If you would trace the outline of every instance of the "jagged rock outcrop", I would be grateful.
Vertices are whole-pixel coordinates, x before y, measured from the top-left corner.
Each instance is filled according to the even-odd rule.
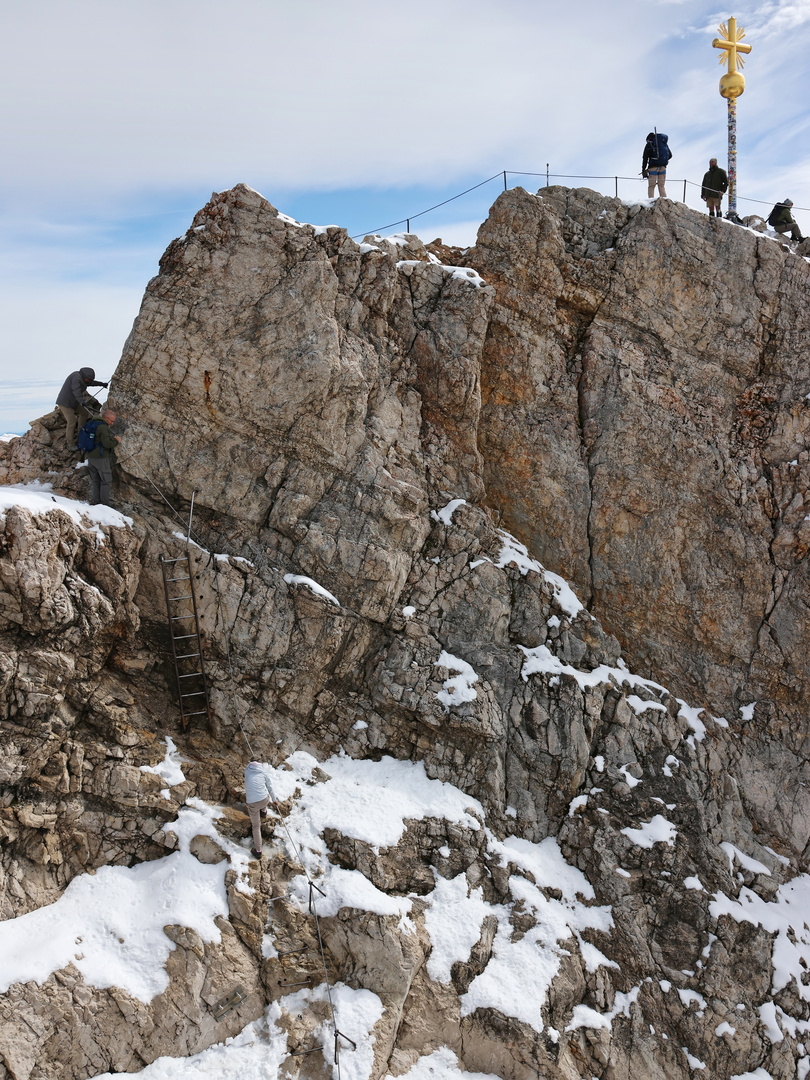
[[[329,1014],[315,991],[293,1009],[275,953],[313,938],[293,881],[310,855],[285,848],[241,878],[246,819],[235,805],[244,750],[240,721],[256,757],[295,772],[298,750],[325,762],[326,773],[302,771],[283,809],[291,821],[330,780],[328,758],[421,763],[430,778],[458,787],[479,807],[470,821],[415,810],[398,841],[382,845],[336,824],[323,825],[316,873],[329,880],[336,866],[386,898],[379,909],[347,901],[322,919],[330,975],[349,992],[377,995],[372,1076],[405,1073],[418,1058],[448,1046],[465,1070],[523,1077],[687,1077],[696,1061],[721,1080],[761,1065],[787,1079],[802,1058],[810,995],[800,970],[805,931],[786,932],[775,916],[805,879],[810,808],[805,766],[808,449],[807,263],[767,237],[703,218],[672,202],[632,208],[586,191],[505,192],[467,254],[408,238],[353,243],[342,229],[299,226],[243,184],[213,198],[163,256],[110,387],[123,430],[116,498],[131,520],[91,521],[57,506],[0,511],[0,723],[6,743],[0,816],[0,900],[6,920],[36,911],[85,871],[182,856],[223,875],[220,943],[184,926],[170,930],[169,988],[146,1004],[118,989],[94,988],[71,965],[0,994],[0,1074],[23,1080],[136,1068],[163,1053],[192,1053],[236,1031],[271,1001],[290,1048],[302,1045]],[[182,552],[191,492],[196,493],[192,566],[207,655],[213,728],[177,732],[159,558]],[[44,416],[25,437],[0,446],[0,480],[48,480],[56,492],[77,496],[84,480],[59,448],[59,420]],[[532,1016],[487,994],[511,950],[532,947],[547,972]],[[437,961],[436,910],[450,884],[481,928],[452,961]],[[554,882],[526,859],[551,837],[577,880]],[[175,825],[203,801],[226,808],[214,831],[183,839]],[[167,782],[160,764],[166,732],[181,749],[184,779]],[[239,981],[247,1001],[219,1027],[210,1010]],[[572,580],[584,605],[552,570]],[[796,963],[783,980],[785,949]]]

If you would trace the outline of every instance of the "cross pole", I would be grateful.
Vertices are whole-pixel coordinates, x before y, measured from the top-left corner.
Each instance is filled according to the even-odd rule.
[[[728,67],[728,71],[720,79],[720,94],[728,100],[728,205],[727,218],[738,221],[736,202],[736,100],[745,90],[745,79],[740,69],[744,66],[744,58],[741,54],[749,54],[753,46],[741,43],[746,33],[742,27],[738,28],[735,17],[729,17],[727,28],[725,24],[720,25],[719,32],[722,36],[713,40],[712,46],[720,50],[719,62]]]

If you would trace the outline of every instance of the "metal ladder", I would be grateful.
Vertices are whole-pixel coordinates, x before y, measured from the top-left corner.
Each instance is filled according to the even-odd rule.
[[[161,566],[181,720],[184,731],[191,717],[205,715],[211,721],[207,685],[190,555],[188,549],[183,556],[171,559],[161,556]]]

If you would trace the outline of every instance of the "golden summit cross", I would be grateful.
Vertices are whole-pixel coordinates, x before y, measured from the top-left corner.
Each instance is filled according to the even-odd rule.
[[[738,28],[735,17],[730,17],[727,24],[720,24],[719,31],[722,36],[713,40],[712,46],[720,51],[719,63],[727,65],[728,70],[720,79],[720,95],[727,99],[728,111],[728,208],[727,217],[733,221],[739,221],[736,209],[737,172],[736,167],[736,100],[745,90],[745,78],[740,70],[744,65],[743,55],[751,52],[753,46],[741,43],[746,33],[742,27]]]
[[[719,63],[728,65],[728,73],[733,74],[737,72],[738,61],[741,70],[744,66],[744,56],[737,56],[738,52],[746,54],[751,52],[752,46],[747,44],[740,44],[746,33],[742,27],[738,29],[735,17],[730,17],[728,21],[728,27],[723,22],[718,29],[722,37],[713,39],[712,46],[720,50]]]

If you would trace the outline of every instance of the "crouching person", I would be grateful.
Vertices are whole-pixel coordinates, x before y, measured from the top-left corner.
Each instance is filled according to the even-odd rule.
[[[120,441],[120,436],[113,435],[110,429],[117,416],[110,410],[105,410],[100,417],[93,418],[86,423],[79,433],[79,448],[84,452],[88,465],[91,481],[91,503],[109,505],[110,488],[112,481],[112,466],[114,461],[116,444]]]
[[[261,814],[274,798],[270,783],[262,765],[256,761],[252,761],[245,767],[244,776],[246,803],[252,827],[253,848],[251,854],[259,860],[262,856]]]

